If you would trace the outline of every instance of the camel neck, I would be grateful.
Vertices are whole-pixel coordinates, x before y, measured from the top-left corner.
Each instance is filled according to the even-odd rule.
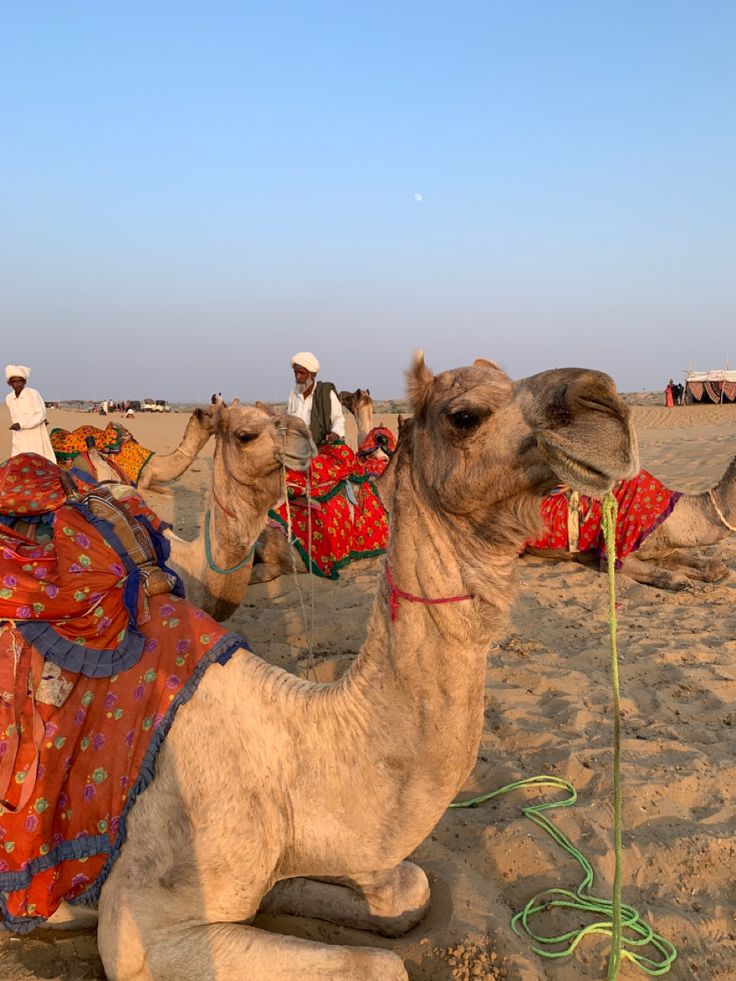
[[[489,641],[508,598],[508,583],[496,617],[487,609],[488,601],[478,599],[435,605],[401,602],[395,619],[391,619],[388,582],[382,574],[363,650],[347,675],[325,696],[330,700],[338,730],[352,732],[340,755],[345,766],[362,775],[365,760],[372,761],[364,792],[356,786],[356,799],[381,828],[393,821],[397,846],[402,858],[427,834],[474,766],[483,727],[486,662]],[[465,595],[472,591],[465,580],[451,526],[438,525],[433,508],[416,503],[406,492],[405,481],[398,481],[393,499],[391,541],[387,558],[393,580],[402,591],[426,598]],[[398,811],[405,808],[414,815],[401,834],[406,819]],[[385,777],[377,783],[373,779],[377,767]]]

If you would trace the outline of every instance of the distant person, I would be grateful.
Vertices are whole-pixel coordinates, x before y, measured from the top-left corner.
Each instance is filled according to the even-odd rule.
[[[682,405],[682,401],[684,392],[684,388],[682,384],[678,383],[674,383],[672,391],[673,391],[673,400],[675,405]]]
[[[39,392],[26,386],[30,373],[30,368],[20,365],[6,365],[5,372],[6,380],[12,389],[5,399],[10,413],[12,438],[11,457],[23,453],[36,453],[55,463],[56,459],[47,430],[45,403]]]
[[[670,379],[665,389],[665,405],[668,407],[672,407],[674,403],[673,398],[673,387],[674,383],[672,379]]]
[[[326,381],[315,381],[320,368],[318,359],[311,352],[299,352],[293,356],[290,363],[294,373],[295,386],[289,396],[287,408],[287,413],[298,417],[310,428],[314,441],[317,446],[324,442],[333,443],[345,439],[345,421],[341,404],[334,385]]]

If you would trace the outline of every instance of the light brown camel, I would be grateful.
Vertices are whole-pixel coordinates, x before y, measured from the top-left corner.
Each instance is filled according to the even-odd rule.
[[[373,402],[369,389],[356,389],[355,392],[340,391],[339,398],[341,403],[354,417],[357,429],[357,445],[359,446],[373,427]]]
[[[315,451],[308,428],[294,416],[275,416],[262,402],[252,406],[242,405],[236,400],[228,405],[223,403],[193,412],[178,448],[170,454],[152,457],[143,472],[147,479],[138,483],[138,490],[162,492],[159,482],[174,480],[184,472],[213,434],[216,440],[212,477],[200,534],[194,541],[185,541],[169,530],[164,533],[171,545],[171,564],[183,577],[186,597],[219,621],[227,619],[240,604],[250,578],[255,542],[265,523],[268,511],[279,504],[284,495],[283,467],[305,470]],[[96,449],[90,447],[87,453],[98,481],[119,483],[119,475]]]
[[[241,648],[225,665],[211,665],[191,700],[181,707],[157,759],[154,781],[132,806],[127,822],[127,839],[100,893],[98,943],[110,981],[211,981],[236,978],[245,981],[407,981],[402,961],[391,951],[331,945],[263,932],[249,925],[259,908],[313,916],[389,935],[402,934],[421,919],[429,903],[426,873],[406,859],[436,824],[474,766],[483,725],[486,660],[490,641],[498,634],[512,600],[511,582],[519,547],[538,524],[539,498],[561,480],[598,495],[639,465],[628,410],[607,375],[576,369],[555,370],[515,383],[487,360],[433,377],[418,355],[407,379],[414,418],[390,464],[392,535],[362,653],[339,681],[325,686],[297,679]]]
[[[736,531],[736,458],[734,458],[716,485],[701,493],[680,495],[669,515],[648,535],[637,549],[623,558],[619,572],[640,583],[670,590],[682,590],[692,587],[694,581],[715,582],[728,576],[729,568],[720,559],[695,555],[693,550],[720,543]],[[591,553],[556,552],[550,549],[528,548],[529,553],[553,560],[573,560],[587,564],[597,561]]]
[[[717,581],[728,575],[729,569],[720,560],[695,556],[689,550],[719,543],[736,531],[736,457],[729,465],[721,479],[713,488],[698,494],[683,494],[668,517],[643,543],[637,551],[624,559],[622,571],[640,582],[664,588],[677,590],[687,588],[693,579],[709,582]]]
[[[285,495],[284,468],[305,470],[315,452],[309,429],[295,416],[273,415],[264,405],[242,405],[236,400],[228,405],[220,403],[211,410],[196,410],[187,428],[191,446],[202,446],[211,435],[215,437],[212,478],[200,534],[192,541],[184,541],[168,529],[165,534],[171,545],[171,565],[184,576],[186,598],[220,621],[227,619],[240,604],[250,578],[255,542],[265,523],[268,511],[279,504]]]
[[[306,470],[315,450],[308,428],[294,416],[275,416],[262,402],[252,406],[242,405],[236,400],[229,405],[223,404],[193,411],[179,447],[169,455],[153,456],[143,472],[147,480],[138,482],[138,490],[165,492],[158,482],[174,480],[183,474],[212,435],[216,438],[211,486],[199,536],[192,541],[183,540],[167,529],[164,533],[171,546],[171,564],[183,577],[186,597],[219,621],[227,619],[241,603],[250,578],[256,539],[263,528],[269,510],[279,504],[284,496],[283,468]],[[118,484],[121,478],[101,453],[90,446],[86,452],[99,482]]]

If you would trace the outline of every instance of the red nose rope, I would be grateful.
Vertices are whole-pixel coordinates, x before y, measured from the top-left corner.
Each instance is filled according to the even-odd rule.
[[[388,601],[390,610],[390,618],[393,623],[398,615],[399,601],[402,599],[407,601],[424,605],[435,605],[465,601],[474,599],[473,595],[460,595],[438,598],[432,598],[420,597],[400,590],[395,584],[390,573],[389,565],[387,560],[385,567],[385,574],[389,589]]]

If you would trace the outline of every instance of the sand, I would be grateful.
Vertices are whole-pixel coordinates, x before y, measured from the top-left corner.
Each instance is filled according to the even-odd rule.
[[[736,563],[736,539],[711,550],[732,568],[728,581],[670,594],[620,578],[617,588],[622,711],[624,899],[679,949],[669,978],[736,979],[736,820],[732,789],[736,782]],[[464,790],[467,794],[491,790],[513,779],[551,773],[571,780],[580,796],[574,809],[552,813],[552,819],[592,861],[598,893],[609,897],[613,873],[612,726],[606,579],[587,568],[526,557],[518,564],[518,595],[507,630],[488,657],[486,725],[477,765]],[[477,978],[576,980],[605,978],[608,941],[590,937],[565,961],[543,961],[510,928],[510,918],[534,893],[551,886],[576,887],[579,868],[518,811],[534,797],[528,790],[468,811],[449,811],[413,856],[429,874],[433,902],[426,919],[406,937],[392,942],[311,920],[259,918],[259,925],[326,941],[389,946],[401,954],[413,981]],[[355,564],[336,582],[287,578],[252,588],[230,623],[264,659],[304,673],[310,633],[313,655],[326,678],[361,647],[380,562],[374,559]],[[736,447],[736,406],[695,406],[670,409],[647,407],[634,409],[643,465],[672,488],[695,492],[717,481]],[[104,978],[91,931],[67,935],[40,930],[29,938],[0,938],[0,979],[59,979]],[[211,457],[209,447],[166,499],[152,494],[150,501],[185,537],[195,534]],[[163,453],[174,448],[187,420],[185,415],[140,416],[127,424],[142,443]],[[50,423],[71,428],[85,422],[105,423],[100,417],[50,410]],[[624,963],[619,978],[643,977],[639,969]],[[5,430],[0,435],[0,459],[8,453],[9,441]],[[303,626],[300,595],[306,607],[310,631]],[[551,925],[578,924],[570,914]],[[376,418],[395,427],[395,416]]]

